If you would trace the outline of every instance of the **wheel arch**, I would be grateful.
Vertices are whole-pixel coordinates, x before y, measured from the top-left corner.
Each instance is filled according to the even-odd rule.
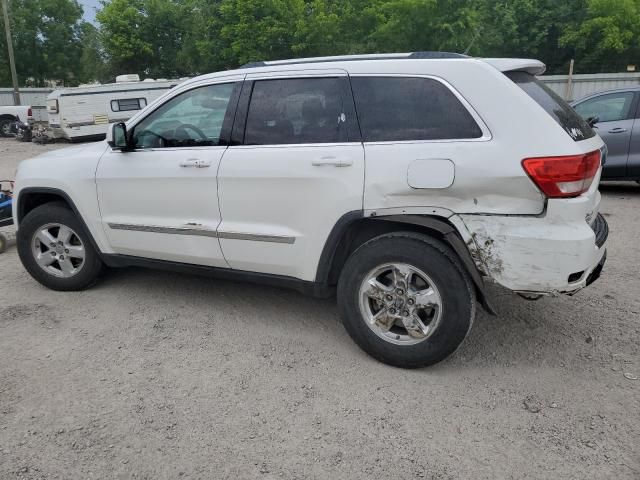
[[[316,279],[317,283],[331,286],[336,284],[341,271],[348,257],[361,245],[371,239],[384,234],[399,231],[409,231],[429,235],[446,243],[457,255],[474,283],[478,299],[485,310],[493,315],[494,311],[488,301],[485,292],[485,283],[466,246],[454,225],[444,218],[426,215],[395,215],[371,217],[365,218],[362,211],[348,213],[341,217],[332,230],[325,244],[317,269]]]
[[[9,125],[19,120],[17,116],[10,114],[6,113],[4,114],[0,114],[0,122],[3,123],[7,121],[10,121]],[[5,136],[5,135],[0,132],[0,136]]]
[[[16,227],[19,229],[21,222],[28,213],[38,207],[50,203],[61,203],[67,206],[76,216],[80,222],[94,249],[101,255],[101,251],[85,221],[72,199],[67,193],[60,189],[48,187],[27,187],[20,190],[16,202],[16,218],[17,222]]]

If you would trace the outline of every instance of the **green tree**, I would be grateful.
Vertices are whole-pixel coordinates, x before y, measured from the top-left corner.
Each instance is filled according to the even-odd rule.
[[[184,75],[187,71],[186,64],[179,54],[182,50],[186,12],[185,3],[169,0],[111,0],[97,13],[96,18],[100,25],[102,43],[112,76],[125,73],[137,73],[143,76],[162,77],[174,77]]]
[[[82,46],[80,65],[79,79],[81,83],[89,83],[97,81],[101,82],[108,81],[109,75],[103,54],[99,31],[93,24],[85,22],[80,27],[80,42]]]
[[[561,45],[572,48],[575,52],[579,71],[606,72],[624,70],[627,64],[640,65],[640,0],[587,0],[586,17],[578,24],[566,29],[560,40]]]
[[[425,51],[429,50],[463,52],[475,35],[479,16],[475,1],[461,0],[392,0],[378,3],[378,25],[372,35],[376,50],[384,52],[401,51]]]
[[[281,59],[293,56],[296,48],[296,33],[304,17],[306,6],[304,0],[222,0],[219,9],[221,27],[219,31],[222,49],[221,53],[227,64],[234,65],[267,59]]]
[[[586,0],[565,0],[561,2],[554,0],[484,0],[480,8],[481,20],[478,27],[479,33],[470,53],[484,56],[538,58],[545,62],[550,72],[566,73],[567,66],[574,53],[570,45],[560,45],[560,38],[565,30],[580,22]]]
[[[82,9],[75,0],[9,0],[12,34],[19,81],[22,85],[41,86],[47,81],[55,81],[73,85],[79,81],[80,63],[76,60],[80,57],[82,49],[80,37],[82,22]],[[10,85],[6,42],[4,32],[0,37],[0,73],[0,85]]]

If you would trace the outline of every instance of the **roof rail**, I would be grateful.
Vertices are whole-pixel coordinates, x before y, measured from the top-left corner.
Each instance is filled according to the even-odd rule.
[[[432,51],[421,51],[421,52],[377,54],[348,55],[321,57],[315,57],[270,61],[261,61],[244,64],[239,68],[252,68],[270,66],[316,63],[348,61],[375,60],[406,59],[443,59],[470,58],[462,54],[456,53]]]

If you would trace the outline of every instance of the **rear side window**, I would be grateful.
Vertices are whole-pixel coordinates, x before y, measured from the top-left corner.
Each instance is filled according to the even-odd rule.
[[[364,141],[370,142],[383,141],[464,139],[478,138],[482,136],[481,130],[469,112],[455,95],[442,83],[432,79],[422,78],[388,77],[352,77],[352,86],[356,103],[356,107]]]
[[[595,136],[595,133],[587,123],[576,111],[554,92],[532,75],[525,72],[508,72],[504,74],[513,81],[523,90],[551,116],[571,137],[575,141],[584,140]]]
[[[346,119],[340,78],[308,78],[306,79],[285,79],[256,81],[252,93],[247,117],[244,143],[248,145],[327,143],[333,143],[347,141]]]

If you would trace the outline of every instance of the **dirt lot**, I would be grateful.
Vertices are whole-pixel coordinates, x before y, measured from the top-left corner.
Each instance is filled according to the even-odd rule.
[[[431,369],[401,371],[373,361],[351,342],[339,321],[334,302],[311,299],[291,291],[138,269],[111,271],[97,287],[82,293],[57,293],[41,287],[24,272],[14,246],[0,256],[0,478],[49,479],[166,479],[325,478],[366,479],[449,478],[640,479],[640,380],[633,380],[640,375],[640,185],[603,186],[603,210],[611,226],[609,259],[600,282],[574,296],[528,302],[493,287],[491,294],[500,314],[494,318],[481,312],[469,338],[455,356]],[[0,177],[11,176],[18,161],[59,145],[45,147],[0,140]]]

